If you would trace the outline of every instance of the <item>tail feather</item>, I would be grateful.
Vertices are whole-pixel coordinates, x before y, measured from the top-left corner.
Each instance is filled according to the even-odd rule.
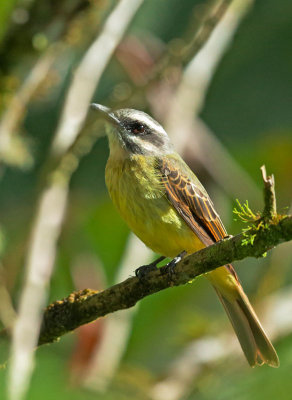
[[[238,285],[238,296],[232,300],[225,297],[223,293],[220,292],[218,285],[215,289],[231,322],[239,341],[243,351],[249,363],[252,367],[256,365],[261,365],[265,363],[273,367],[279,367],[279,360],[276,352],[272,344],[268,338],[261,325],[259,320],[248,299],[239,283]]]

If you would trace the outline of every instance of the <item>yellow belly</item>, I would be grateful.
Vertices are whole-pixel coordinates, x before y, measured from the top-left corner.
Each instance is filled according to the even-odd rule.
[[[126,159],[119,160],[109,158],[106,169],[106,183],[113,202],[132,231],[150,248],[157,253],[172,258],[176,256],[181,252],[185,250],[190,254],[197,251],[205,246],[179,215],[167,199],[159,178],[154,172],[153,159],[139,156],[135,156],[135,158],[130,160]],[[206,274],[206,276],[217,289],[223,294],[226,299],[232,299],[238,295],[237,284],[234,277],[226,267],[220,267],[213,271]]]
[[[138,156],[132,159],[119,160],[109,158],[106,169],[106,183],[113,202],[132,231],[150,248],[155,252],[172,258],[184,250],[189,253],[193,253],[201,248],[205,247],[172,206],[167,199],[161,185],[159,177],[155,173],[153,165],[155,159]]]

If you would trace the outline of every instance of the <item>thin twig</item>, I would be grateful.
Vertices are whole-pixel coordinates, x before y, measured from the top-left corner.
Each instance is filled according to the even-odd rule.
[[[205,6],[205,12],[199,25],[195,26],[196,31],[194,35],[191,35],[191,40],[180,51],[169,54],[168,51],[157,65],[148,80],[146,84],[148,86],[154,81],[163,76],[165,69],[168,65],[179,63],[185,65],[193,58],[194,58],[205,44],[211,35],[213,31],[227,10],[232,0],[213,0]]]
[[[273,175],[269,176],[267,176],[266,169],[264,165],[261,168],[263,180],[264,182],[264,199],[265,205],[263,213],[263,218],[269,221],[274,219],[273,218],[277,215],[276,205],[275,186],[274,177]]]

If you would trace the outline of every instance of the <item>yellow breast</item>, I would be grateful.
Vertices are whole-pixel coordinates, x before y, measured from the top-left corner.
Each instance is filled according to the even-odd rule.
[[[154,166],[154,157],[135,156],[130,159],[110,157],[106,167],[106,183],[113,202],[132,231],[149,247],[155,252],[172,258],[185,249],[189,254],[204,246],[171,205],[167,199]]]

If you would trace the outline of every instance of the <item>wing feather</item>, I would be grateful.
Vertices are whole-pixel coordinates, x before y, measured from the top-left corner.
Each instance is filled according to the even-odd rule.
[[[192,172],[182,160],[170,159],[166,159],[158,161],[158,167],[162,183],[168,199],[179,214],[193,231],[206,246],[208,246],[226,237],[227,233],[221,220],[214,207],[213,203],[204,188]],[[238,278],[231,264],[227,266],[229,271],[238,281]]]
[[[199,182],[191,177],[193,172],[186,170],[184,175],[175,162],[165,159],[160,163],[159,167],[162,178],[162,182],[168,199],[189,226],[197,235],[203,243],[207,246],[225,237],[227,234],[219,216],[216,212],[213,204],[207,193]]]

